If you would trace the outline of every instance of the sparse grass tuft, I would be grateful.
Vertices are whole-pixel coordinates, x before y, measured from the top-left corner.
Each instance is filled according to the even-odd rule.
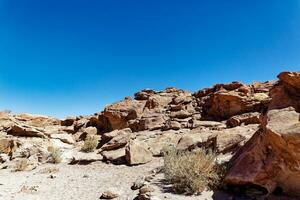
[[[97,137],[88,135],[85,140],[84,143],[84,144],[81,150],[85,152],[93,152],[96,148],[98,144],[98,140]]]
[[[165,179],[172,185],[175,192],[180,193],[184,193],[192,195],[195,194],[199,194],[206,189],[214,189],[222,184],[222,180],[225,174],[225,169],[222,165],[222,167],[216,163],[216,155],[211,151],[203,149],[199,149],[194,151],[186,151],[178,150],[174,148],[171,148],[164,151],[164,167]]]
[[[29,163],[28,159],[24,158],[17,160],[15,164],[15,171],[25,171],[26,169],[29,165]]]
[[[47,148],[49,149],[48,150],[50,153],[50,162],[56,164],[61,163],[62,161],[62,151],[58,148],[56,148],[52,146],[51,146]]]

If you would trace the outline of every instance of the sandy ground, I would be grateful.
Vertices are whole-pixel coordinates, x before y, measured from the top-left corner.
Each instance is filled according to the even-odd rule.
[[[137,195],[137,191],[132,191],[130,188],[135,180],[140,176],[149,174],[151,170],[155,169],[162,165],[162,160],[158,159],[155,161],[145,165],[130,167],[123,165],[115,165],[98,162],[92,163],[88,165],[74,165],[60,164],[56,165],[50,164],[45,164],[38,167],[34,170],[29,172],[13,172],[9,169],[0,170],[0,199],[3,200],[95,200],[99,199],[102,193],[108,189],[113,189],[119,191],[121,194],[118,200],[133,200]],[[187,199],[191,200],[196,199],[212,199],[212,192],[208,192],[199,197],[191,197],[180,195],[176,195],[162,188],[160,184],[159,185],[162,175],[157,175],[152,184],[155,189],[154,195],[162,200],[166,199],[171,200],[183,200]]]

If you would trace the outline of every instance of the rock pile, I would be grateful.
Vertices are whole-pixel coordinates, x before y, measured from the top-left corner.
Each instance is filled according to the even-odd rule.
[[[221,84],[192,93],[174,88],[168,88],[160,92],[147,89],[136,93],[133,98],[127,97],[122,101],[107,106],[104,111],[90,116],[69,117],[63,120],[39,115],[22,114],[12,115],[4,112],[0,114],[0,132],[2,136],[0,143],[1,153],[10,155],[10,159],[20,157],[24,154],[28,157],[35,152],[39,152],[42,161],[47,161],[47,147],[52,146],[63,150],[64,162],[75,162],[79,160],[83,160],[82,155],[77,153],[86,137],[92,135],[98,138],[98,148],[97,152],[103,156],[103,160],[119,164],[124,163],[131,165],[143,164],[151,161],[153,156],[160,156],[163,148],[171,145],[183,148],[191,148],[191,146],[212,145],[222,153],[230,152],[243,144],[253,133],[257,127],[248,125],[261,123],[260,114],[265,111],[270,101],[269,92],[274,83],[269,82],[246,85],[236,82],[228,84]],[[100,160],[93,156],[93,160]],[[236,132],[234,127],[239,127]],[[240,134],[244,131],[248,134]]]
[[[89,116],[69,117],[63,120],[40,115],[20,114],[14,115],[4,112],[0,113],[0,161],[3,167],[14,160],[25,158],[41,163],[48,162],[51,155],[50,147],[61,151],[62,162],[66,162],[71,164],[101,161],[117,164],[138,165],[150,162],[154,157],[162,155],[163,149],[169,146],[174,146],[180,149],[192,149],[200,147],[208,147],[213,149],[223,158],[230,159],[230,169],[225,181],[230,185],[249,188],[251,187],[261,191],[265,195],[278,191],[289,194],[300,195],[300,173],[299,169],[300,157],[300,142],[299,138],[300,130],[300,73],[283,72],[278,77],[280,81],[274,82],[255,83],[248,85],[236,82],[221,84],[192,93],[174,88],[168,88],[162,91],[156,91],[148,89],[136,93],[133,98],[127,97],[122,101],[107,106],[102,112]],[[88,153],[81,152],[84,141],[88,136],[93,136],[98,142],[97,148],[94,152]],[[140,192],[141,199],[148,199],[148,192]]]
[[[300,196],[300,172],[299,168],[300,158],[300,115],[299,111],[300,99],[300,73],[293,73],[283,72],[278,76],[279,82],[274,86],[270,92],[272,98],[267,112],[264,116],[261,128],[255,134],[246,144],[243,148],[241,148],[231,161],[232,168],[226,178],[227,182],[232,185],[245,186],[250,186],[258,188],[263,193],[267,195],[274,192],[292,195],[296,196]]]

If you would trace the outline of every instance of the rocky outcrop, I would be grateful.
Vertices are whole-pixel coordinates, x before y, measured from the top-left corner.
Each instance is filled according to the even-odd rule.
[[[300,73],[292,72],[284,72],[278,75],[279,80],[275,82],[255,82],[248,85],[237,82],[225,84],[218,84],[210,88],[206,88],[193,93],[171,87],[161,91],[147,89],[136,93],[133,98],[127,97],[122,101],[109,105],[101,112],[88,116],[68,117],[62,120],[40,115],[22,114],[11,114],[7,112],[0,112],[0,168],[11,167],[16,161],[28,160],[28,170],[32,170],[39,165],[53,160],[54,152],[61,157],[62,162],[70,164],[87,164],[93,162],[106,162],[116,164],[124,164],[129,166],[147,164],[146,167],[161,161],[158,157],[162,156],[165,148],[172,147],[183,150],[194,150],[198,148],[206,148],[213,149],[216,153],[218,162],[229,161],[229,172],[225,178],[228,188],[234,187],[234,191],[240,192],[249,190],[265,198],[273,192],[294,195],[296,199],[300,197],[300,172],[299,168],[300,158]],[[137,184],[136,189],[140,189],[137,199],[154,199],[148,185]],[[82,148],[87,142],[86,138],[93,138],[98,144],[96,149],[92,152],[84,152]]]
[[[260,113],[266,110],[270,100],[269,91],[273,83],[269,82],[261,83],[255,83],[251,85],[245,85],[237,82],[233,82],[229,84],[218,84],[211,88],[204,89],[192,94],[192,93],[174,88],[168,88],[160,92],[147,89],[135,94],[135,100],[128,97],[124,100],[106,107],[103,112],[99,113],[97,118],[94,120],[99,132],[107,132],[118,129],[130,128],[134,132],[149,130],[178,130],[184,128],[192,129],[199,126],[203,120],[220,121],[238,115],[242,115],[246,113],[256,113]],[[247,120],[245,117],[237,122],[233,122],[233,126],[243,123],[247,124],[252,123],[260,123],[254,116]]]
[[[200,99],[199,102],[203,109],[203,117],[210,119],[219,120],[227,119],[232,116],[250,112],[261,112],[266,109],[268,103],[270,99],[268,94],[269,90],[269,82],[264,83],[266,84],[261,83],[260,87],[264,87],[262,86],[265,85],[264,90],[256,90],[254,85],[246,85],[236,82],[228,84],[220,84],[216,85],[212,88],[207,89],[199,91],[194,95]]]
[[[275,191],[295,196],[300,196],[300,173],[299,169],[300,157],[300,120],[299,105],[300,99],[298,95],[300,87],[300,73],[292,73],[284,72],[278,76],[280,80],[271,91],[272,100],[263,120],[261,129],[246,143],[244,147],[239,150],[230,162],[231,166],[230,170],[225,180],[230,185],[245,187],[253,187],[259,190],[266,195]]]
[[[14,136],[18,136],[35,137],[40,137],[44,138],[46,137],[45,133],[37,128],[31,126],[25,125],[20,125],[14,124],[16,125],[11,126],[7,133]]]
[[[226,154],[227,153],[234,152],[242,146],[243,146],[245,142],[249,140],[258,129],[258,125],[250,125],[246,126],[241,126],[233,128],[222,130],[215,130],[195,129],[183,135],[178,142],[177,147],[179,149],[193,149],[197,147],[209,148],[212,149],[218,153]]]

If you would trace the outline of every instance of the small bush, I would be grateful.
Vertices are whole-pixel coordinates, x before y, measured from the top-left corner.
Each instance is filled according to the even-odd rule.
[[[24,158],[17,160],[15,166],[15,171],[25,171],[28,166],[29,166],[29,162],[28,159]]]
[[[94,136],[92,136],[88,135],[85,140],[84,143],[84,144],[81,150],[85,152],[93,152],[96,148],[98,144],[98,139]]]
[[[48,150],[50,153],[50,162],[56,164],[61,163],[62,159],[62,151],[58,148],[57,148],[50,146],[49,148],[48,146]]]
[[[268,99],[269,97],[267,94],[263,93],[255,93],[254,96],[255,99],[259,101],[263,101]]]
[[[194,194],[198,194],[202,192],[206,189],[214,189],[220,185],[224,176],[224,167],[222,167],[216,163],[216,155],[212,151],[208,151],[204,149],[200,149],[193,151],[186,151],[178,150],[174,148],[169,149],[164,151],[164,167],[165,179],[172,185],[175,192],[179,193]]]

